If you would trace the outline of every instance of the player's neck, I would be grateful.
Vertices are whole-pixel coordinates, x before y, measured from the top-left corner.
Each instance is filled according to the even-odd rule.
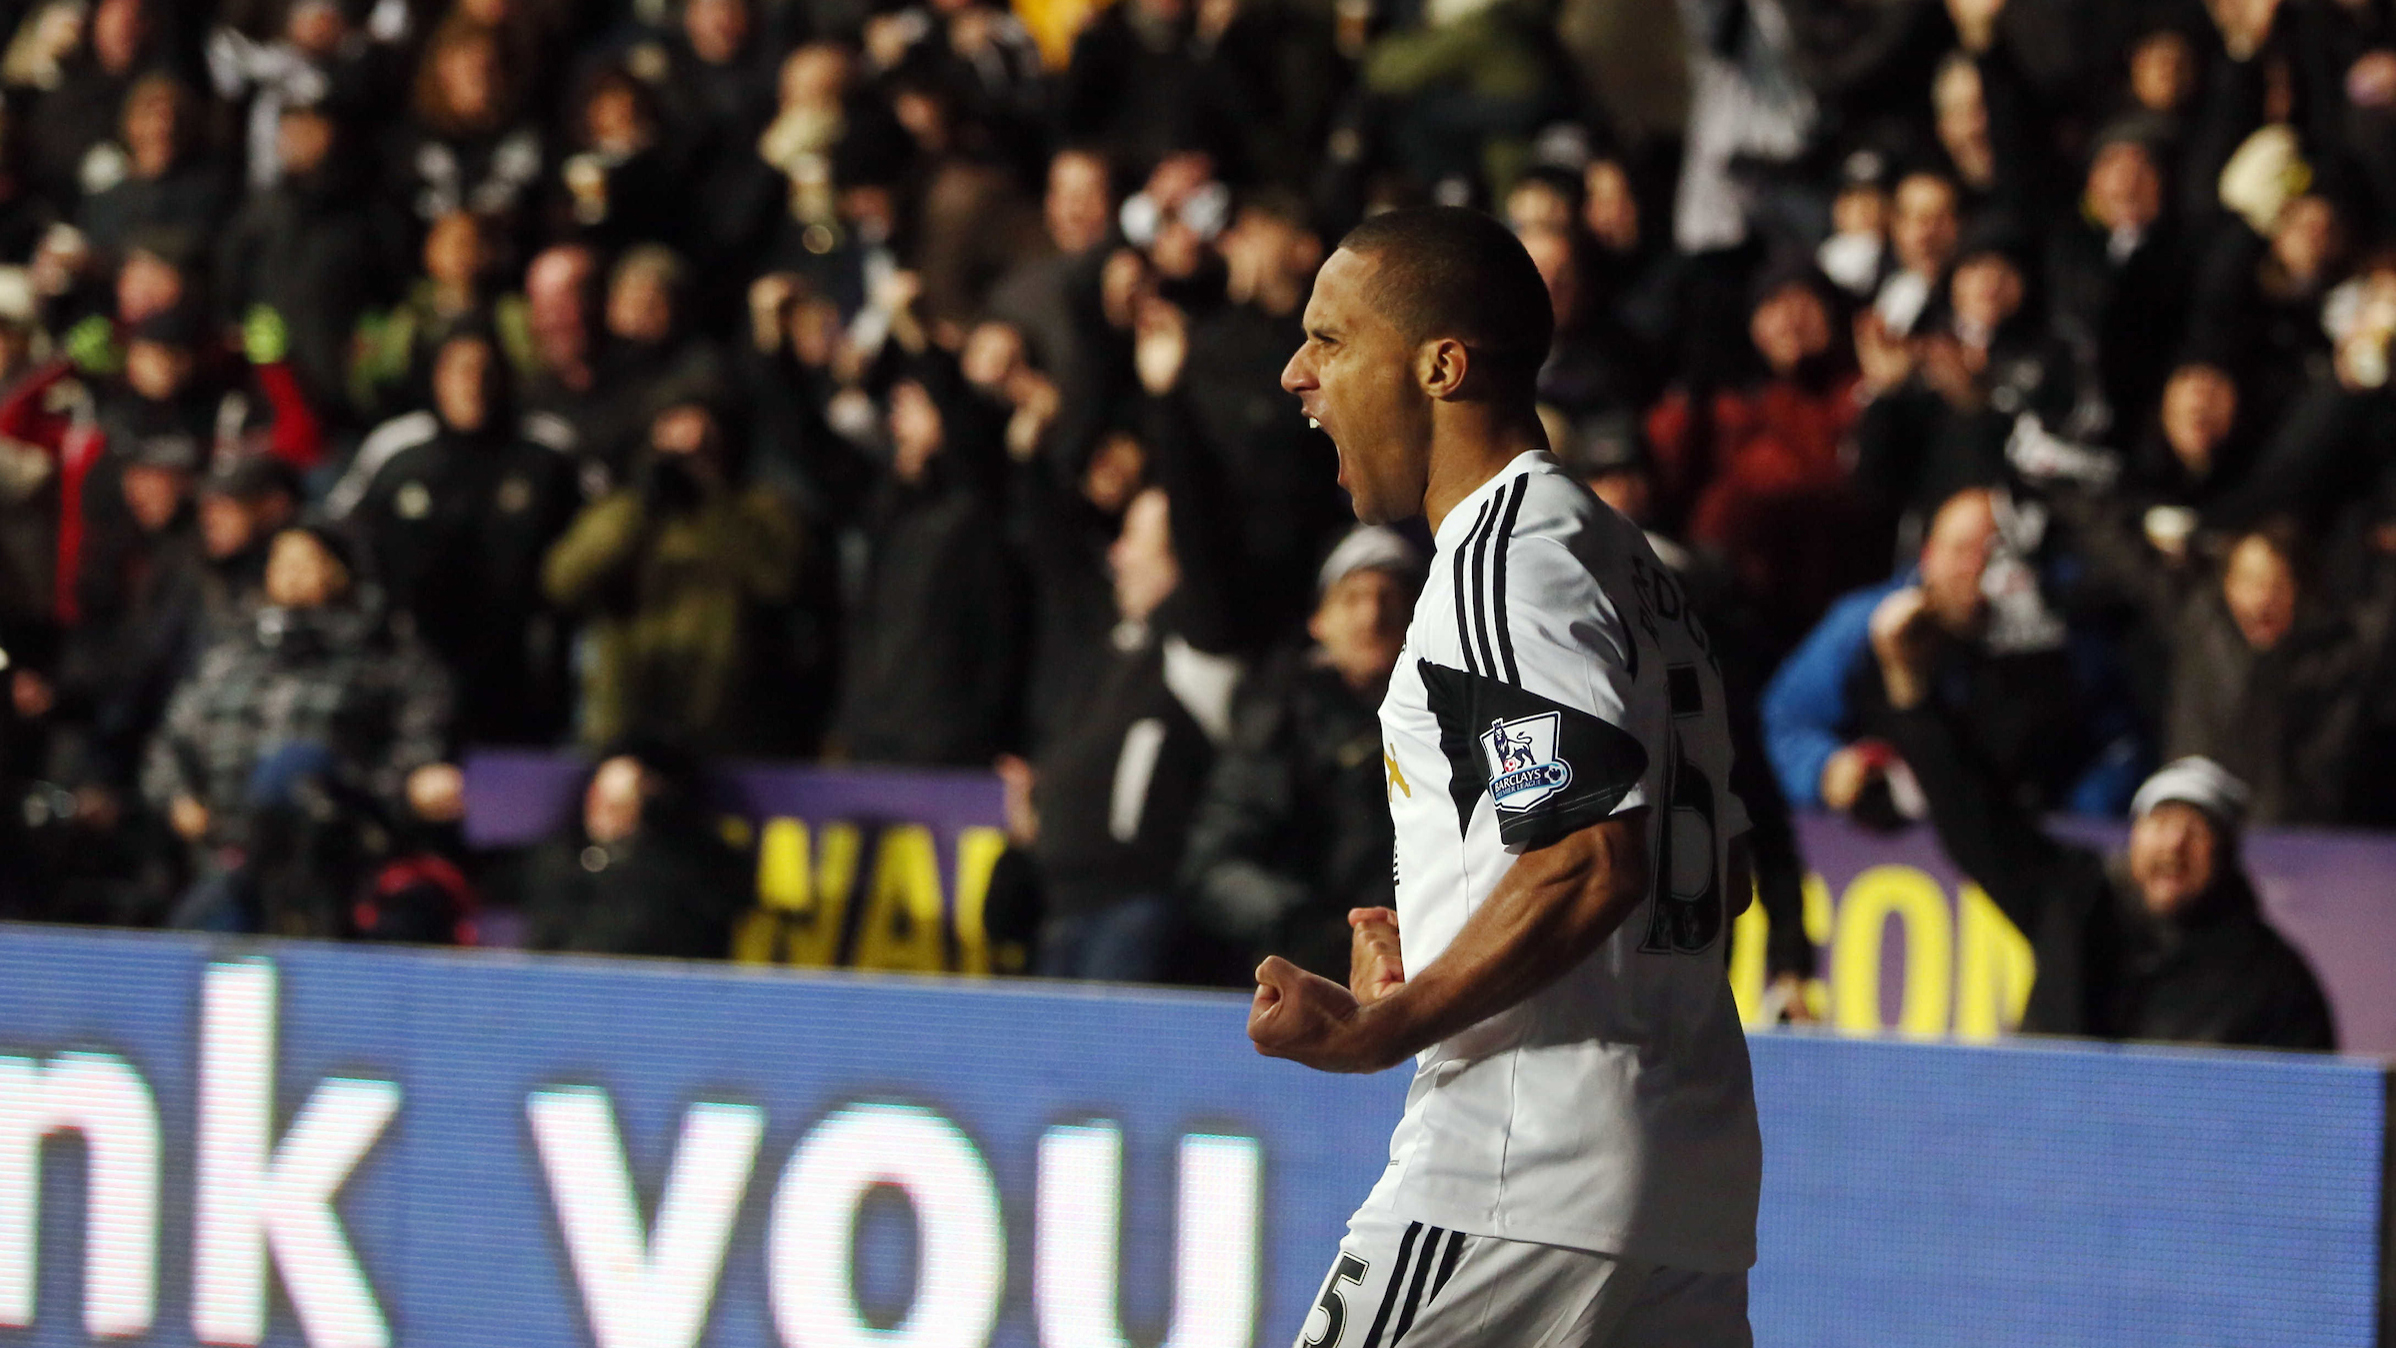
[[[1434,534],[1453,508],[1499,474],[1522,453],[1549,448],[1545,431],[1534,412],[1506,415],[1482,404],[1445,409],[1449,414],[1434,430],[1423,514]]]

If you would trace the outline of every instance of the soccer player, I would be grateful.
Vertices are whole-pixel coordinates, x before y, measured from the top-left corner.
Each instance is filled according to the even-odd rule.
[[[1761,1157],[1748,1058],[1724,970],[1723,941],[1750,891],[1721,683],[1681,589],[1633,525],[1594,498],[1548,455],[1532,389],[1551,336],[1541,276],[1516,240],[1486,215],[1443,208],[1388,212],[1354,229],[1320,271],[1283,384],[1337,444],[1341,479],[1368,523],[1427,515],[1438,551],[1380,714],[1396,845],[1397,908],[1356,911],[1349,988],[1270,957],[1260,966],[1248,1030],[1260,1051],[1328,1071],[1375,1072],[1416,1056],[1416,1073],[1382,1178],[1356,1213],[1299,1341],[1305,1348],[1712,1348],[1749,1344],[1745,1270],[1752,1264]]]

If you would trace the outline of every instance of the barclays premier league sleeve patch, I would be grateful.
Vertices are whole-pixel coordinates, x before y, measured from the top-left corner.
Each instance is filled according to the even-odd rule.
[[[1478,739],[1486,761],[1491,799],[1500,812],[1519,812],[1531,809],[1565,789],[1573,779],[1573,767],[1559,756],[1558,743],[1562,714],[1549,712],[1513,720],[1494,720]]]
[[[1606,818],[1635,790],[1646,770],[1649,755],[1633,736],[1592,712],[1558,703],[1511,683],[1419,660],[1429,706],[1439,723],[1442,748],[1450,763],[1450,794],[1465,829],[1484,798],[1494,807],[1502,841],[1509,847],[1539,847]]]

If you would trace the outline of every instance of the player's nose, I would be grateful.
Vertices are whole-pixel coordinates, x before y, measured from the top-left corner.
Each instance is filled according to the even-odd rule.
[[[1289,360],[1281,374],[1280,385],[1285,391],[1294,394],[1301,394],[1315,388],[1317,384],[1305,348],[1301,347]]]

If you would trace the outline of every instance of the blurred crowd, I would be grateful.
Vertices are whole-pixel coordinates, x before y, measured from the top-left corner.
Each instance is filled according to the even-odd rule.
[[[1387,778],[1374,714],[1428,559],[1420,530],[1355,530],[1328,445],[1278,387],[1316,266],[1355,221],[1407,203],[1477,205],[1511,224],[1546,278],[1558,337],[1539,384],[1554,451],[1681,570],[1736,692],[1776,973],[1806,972],[1789,809],[1827,808],[1879,827],[1930,817],[1958,761],[2004,810],[2122,814],[2156,765],[2200,755],[2240,782],[2241,823],[2396,825],[2396,394],[2396,5],[2376,0],[1120,0],[1095,12],[950,0],[0,0],[0,783],[0,914],[81,921],[406,940],[473,940],[486,905],[524,913],[535,945],[639,953],[721,954],[748,882],[707,806],[706,763],[723,755],[989,770],[1007,781],[1013,843],[993,894],[1029,970],[1068,976],[1216,980],[1267,948],[1343,972],[1348,909],[1389,902]],[[595,766],[581,811],[529,857],[481,857],[463,843],[466,749],[577,745]],[[1922,699],[1949,714],[1951,762],[1918,773],[1903,749]],[[1923,696],[1890,698],[1894,602]]]

